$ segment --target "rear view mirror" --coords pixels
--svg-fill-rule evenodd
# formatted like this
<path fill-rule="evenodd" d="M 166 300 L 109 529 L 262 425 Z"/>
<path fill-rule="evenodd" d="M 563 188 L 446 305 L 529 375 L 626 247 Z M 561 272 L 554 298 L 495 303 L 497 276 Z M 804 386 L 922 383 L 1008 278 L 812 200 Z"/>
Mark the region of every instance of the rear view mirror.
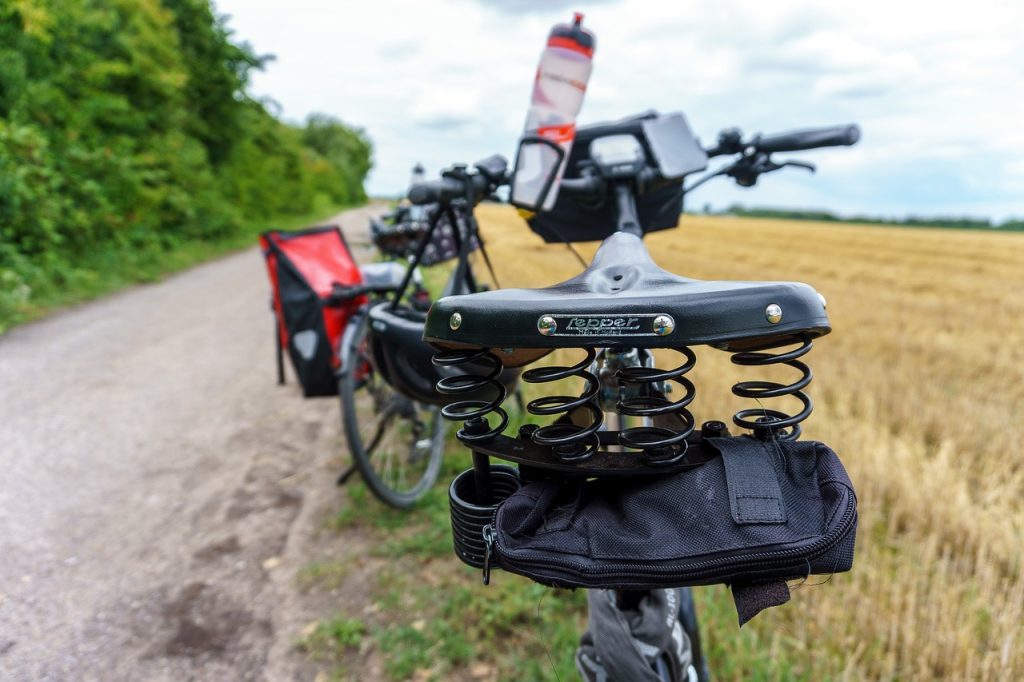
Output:
<path fill-rule="evenodd" d="M 520 208 L 536 212 L 552 204 L 557 194 L 557 186 L 555 182 L 565 156 L 565 150 L 558 144 L 545 138 L 534 135 L 525 135 L 520 140 L 511 184 L 510 203 Z"/>

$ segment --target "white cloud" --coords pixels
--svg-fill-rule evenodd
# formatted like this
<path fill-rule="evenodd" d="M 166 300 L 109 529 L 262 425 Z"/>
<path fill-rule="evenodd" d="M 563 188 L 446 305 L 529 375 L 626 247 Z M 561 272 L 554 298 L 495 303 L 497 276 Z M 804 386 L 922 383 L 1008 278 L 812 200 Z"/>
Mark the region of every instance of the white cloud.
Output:
<path fill-rule="evenodd" d="M 476 113 L 480 108 L 480 98 L 477 92 L 448 87 L 444 87 L 439 90 L 420 92 L 409 109 L 409 115 L 412 123 L 427 128 L 444 129 L 462 129 L 478 121 Z"/>
<path fill-rule="evenodd" d="M 1019 164 L 1024 155 L 1024 45 L 1018 35 L 1024 23 L 1024 4 L 982 0 L 952 5 L 894 0 L 828 4 L 806 0 L 685 0 L 677 2 L 579 2 L 588 12 L 585 22 L 598 36 L 595 70 L 580 121 L 616 118 L 651 108 L 684 111 L 700 136 L 709 142 L 722 127 L 737 125 L 750 132 L 857 121 L 865 134 L 858 148 L 807 154 L 821 167 L 818 177 L 771 175 L 756 192 L 717 185 L 695 200 L 773 205 L 802 205 L 864 212 L 1024 214 Z M 377 148 L 377 165 L 369 182 L 372 192 L 399 192 L 415 160 L 435 170 L 453 161 L 471 161 L 497 151 L 511 157 L 525 114 L 536 61 L 551 23 L 569 19 L 572 3 L 531 2 L 354 0 L 215 0 L 220 11 L 233 15 L 229 25 L 260 52 L 275 52 L 279 59 L 254 78 L 254 92 L 278 99 L 286 116 L 298 120 L 313 111 L 326 111 L 367 129 Z"/>

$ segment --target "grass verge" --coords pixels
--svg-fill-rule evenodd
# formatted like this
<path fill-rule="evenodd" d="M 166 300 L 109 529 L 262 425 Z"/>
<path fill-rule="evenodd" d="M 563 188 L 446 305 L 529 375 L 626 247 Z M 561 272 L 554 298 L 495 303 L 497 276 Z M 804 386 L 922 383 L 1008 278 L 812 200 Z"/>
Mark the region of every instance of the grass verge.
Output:
<path fill-rule="evenodd" d="M 300 581 L 312 574 L 336 573 L 362 562 L 373 562 L 374 570 L 348 575 L 347 580 L 357 580 L 368 604 L 345 604 L 344 609 L 317 623 L 297 648 L 326 667 L 328 679 L 364 679 L 349 672 L 367 673 L 368 655 L 378 660 L 382 677 L 392 680 L 567 680 L 576 678 L 572 656 L 586 621 L 583 591 L 550 590 L 512 574 L 495 573 L 491 587 L 480 584 L 480 573 L 461 564 L 452 553 L 446 483 L 469 465 L 469 456 L 452 441 L 437 486 L 430 491 L 413 513 L 404 513 L 382 506 L 358 480 L 347 485 L 347 504 L 325 526 L 335 532 L 361 536 L 370 548 L 368 555 L 340 557 L 336 570 L 315 563 L 299 571 Z M 332 625 L 357 617 L 365 620 L 366 631 L 358 647 L 346 639 L 350 632 Z"/>

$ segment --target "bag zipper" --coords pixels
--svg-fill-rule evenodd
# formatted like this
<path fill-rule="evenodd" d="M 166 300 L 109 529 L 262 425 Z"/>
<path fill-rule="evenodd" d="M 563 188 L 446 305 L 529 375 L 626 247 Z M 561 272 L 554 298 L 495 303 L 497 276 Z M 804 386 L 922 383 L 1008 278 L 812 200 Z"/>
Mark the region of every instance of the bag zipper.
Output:
<path fill-rule="evenodd" d="M 555 562 L 548 561 L 544 552 L 531 552 L 535 558 L 529 558 L 530 550 L 520 550 L 514 555 L 502 548 L 496 536 L 496 525 L 497 509 L 493 512 L 491 523 L 483 528 L 485 551 L 484 582 L 488 584 L 492 557 L 497 556 L 499 566 L 515 566 L 515 572 L 542 582 L 557 580 L 566 574 L 585 579 L 597 576 L 609 579 L 635 580 L 638 575 L 656 580 L 661 576 L 665 576 L 665 585 L 678 582 L 667 577 L 683 574 L 694 579 L 714 576 L 724 568 L 742 568 L 754 564 L 767 567 L 792 565 L 794 559 L 812 559 L 825 553 L 839 544 L 851 530 L 857 516 L 855 505 L 848 502 L 840 522 L 833 531 L 807 547 L 793 548 L 748 554 L 740 559 L 724 557 L 693 563 L 687 562 L 667 563 L 616 561 L 614 567 L 589 566 L 570 560 Z M 544 570 L 554 575 L 522 569 L 523 566 Z"/>
<path fill-rule="evenodd" d="M 484 541 L 484 555 L 482 571 L 483 571 L 483 583 L 485 586 L 489 585 L 490 579 L 490 568 L 491 559 L 494 543 L 494 530 L 492 526 L 496 519 L 496 510 L 492 517 L 492 524 L 485 525 L 482 529 L 482 533 Z"/>

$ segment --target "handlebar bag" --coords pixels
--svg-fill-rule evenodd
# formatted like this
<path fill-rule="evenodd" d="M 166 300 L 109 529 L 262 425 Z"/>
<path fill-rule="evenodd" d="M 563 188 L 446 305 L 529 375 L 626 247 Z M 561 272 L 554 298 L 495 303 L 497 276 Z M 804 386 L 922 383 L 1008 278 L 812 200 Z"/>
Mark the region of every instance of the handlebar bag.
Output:
<path fill-rule="evenodd" d="M 290 232 L 271 230 L 260 235 L 260 244 L 265 258 L 272 289 L 272 308 L 276 318 L 280 347 L 287 350 L 305 397 L 333 396 L 338 394 L 336 374 L 339 367 L 338 349 L 341 335 L 350 317 L 367 299 L 363 295 L 336 304 L 330 300 L 335 285 L 350 286 L 362 283 L 362 275 L 338 226 L 325 226 Z"/>
<path fill-rule="evenodd" d="M 596 203 L 581 201 L 578 197 L 560 191 L 551 210 L 536 213 L 527 220 L 528 226 L 548 243 L 600 241 L 616 232 L 618 211 L 617 203 L 612 198 Z M 658 119 L 658 114 L 654 111 L 613 122 L 587 125 L 579 128 L 565 166 L 565 178 L 580 178 L 582 164 L 590 160 L 590 143 L 600 137 L 616 134 L 632 134 L 640 143 L 648 160 L 654 160 L 651 145 L 643 130 L 644 122 Z M 641 228 L 644 233 L 673 228 L 678 226 L 684 203 L 683 181 L 679 181 L 636 197 L 637 212 Z"/>
<path fill-rule="evenodd" d="M 767 607 L 787 602 L 790 594 L 786 580 L 848 571 L 852 567 L 857 523 L 856 497 L 851 481 L 836 454 L 824 444 L 811 441 L 760 440 L 748 435 L 704 440 L 720 454 L 695 468 L 667 476 L 588 480 L 552 479 L 529 482 L 497 507 L 493 528 L 483 531 L 491 543 L 490 563 L 548 585 L 573 588 L 648 589 L 725 583 L 731 585 L 741 625 Z"/>

